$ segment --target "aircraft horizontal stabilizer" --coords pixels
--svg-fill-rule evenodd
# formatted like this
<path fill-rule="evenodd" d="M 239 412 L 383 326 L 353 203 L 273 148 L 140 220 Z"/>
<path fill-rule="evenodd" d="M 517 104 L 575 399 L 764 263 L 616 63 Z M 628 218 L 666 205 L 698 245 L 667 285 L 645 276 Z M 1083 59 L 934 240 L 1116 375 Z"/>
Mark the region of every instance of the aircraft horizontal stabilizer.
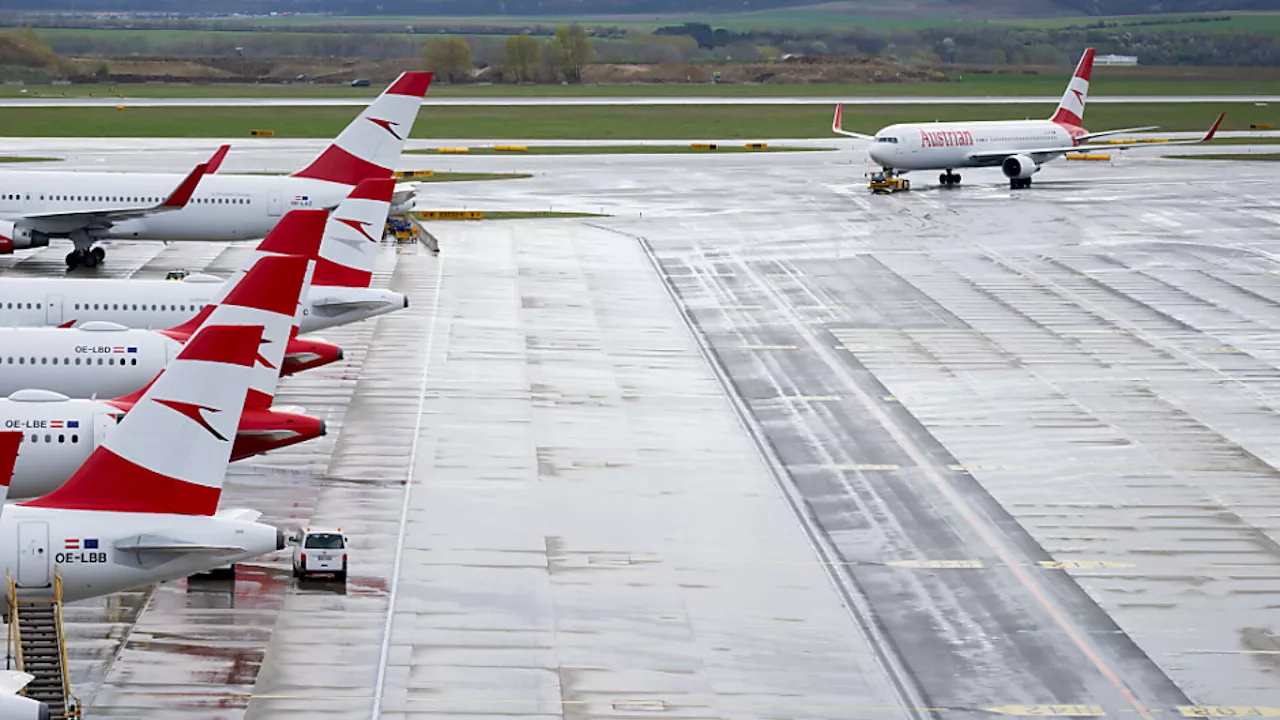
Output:
<path fill-rule="evenodd" d="M 122 552 L 200 553 L 219 554 L 230 554 L 247 552 L 245 547 L 233 545 L 217 545 L 181 542 L 173 539 L 154 535 L 141 535 L 121 540 L 113 545 L 116 550 Z"/>
<path fill-rule="evenodd" d="M 261 512 L 256 510 L 243 508 L 229 508 L 218 511 L 215 516 L 218 519 L 251 523 L 256 521 L 262 516 Z"/>

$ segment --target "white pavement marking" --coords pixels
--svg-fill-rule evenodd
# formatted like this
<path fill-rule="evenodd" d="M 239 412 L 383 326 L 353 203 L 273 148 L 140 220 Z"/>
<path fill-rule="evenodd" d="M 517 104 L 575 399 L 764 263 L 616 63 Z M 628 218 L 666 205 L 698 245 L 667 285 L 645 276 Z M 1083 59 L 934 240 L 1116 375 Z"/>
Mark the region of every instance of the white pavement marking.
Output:
<path fill-rule="evenodd" d="M 397 595 L 401 571 L 403 551 L 413 485 L 417 454 L 426 395 L 426 388 L 431 362 L 436 327 L 438 323 L 439 306 L 442 293 L 443 270 L 446 261 L 441 257 L 437 266 L 436 284 L 431 313 L 431 323 L 425 347 L 425 358 L 419 386 L 419 401 L 416 414 L 413 438 L 411 445 L 397 539 L 392 571 L 388 589 L 388 604 L 375 683 L 371 720 L 377 720 L 381 717 L 382 701 L 386 676 Z"/>

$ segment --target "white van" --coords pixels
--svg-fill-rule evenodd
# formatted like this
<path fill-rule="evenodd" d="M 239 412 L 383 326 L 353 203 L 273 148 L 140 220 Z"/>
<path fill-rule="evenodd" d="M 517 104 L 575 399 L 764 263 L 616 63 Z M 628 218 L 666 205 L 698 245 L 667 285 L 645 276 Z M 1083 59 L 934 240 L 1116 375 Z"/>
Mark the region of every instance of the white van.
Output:
<path fill-rule="evenodd" d="M 336 581 L 345 582 L 348 568 L 348 540 L 339 528 L 305 528 L 294 534 L 290 539 L 294 546 L 292 566 L 294 577 L 304 578 L 314 574 L 331 574 Z"/>

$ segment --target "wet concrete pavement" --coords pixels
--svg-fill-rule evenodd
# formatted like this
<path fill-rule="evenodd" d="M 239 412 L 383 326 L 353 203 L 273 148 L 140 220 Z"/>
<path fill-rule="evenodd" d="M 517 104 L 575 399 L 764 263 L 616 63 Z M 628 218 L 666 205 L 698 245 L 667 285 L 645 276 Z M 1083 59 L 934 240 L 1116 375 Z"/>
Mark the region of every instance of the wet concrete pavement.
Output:
<path fill-rule="evenodd" d="M 353 537 L 352 576 L 345 590 L 291 579 L 285 554 L 241 567 L 237 583 L 189 582 L 77 606 L 71 614 L 76 687 L 95 717 L 408 717 L 759 717 L 1222 716 L 1226 707 L 1279 707 L 1280 453 L 1276 400 L 1280 204 L 1274 165 L 1172 161 L 1138 154 L 1116 164 L 1048 164 L 1029 191 L 1010 192 L 995 172 L 965 172 L 965 187 L 941 191 L 919 176 L 912 193 L 872 198 L 861 184 L 861 155 L 842 152 L 709 157 L 413 158 L 413 165 L 534 171 L 532 180 L 424 185 L 423 207 L 603 210 L 613 218 L 432 225 L 444 251 L 385 245 L 377 281 L 410 295 L 409 310 L 323 335 L 348 349 L 344 363 L 284 380 L 280 403 L 302 405 L 329 422 L 329 437 L 236 466 L 223 505 L 257 507 L 273 522 L 340 525 Z M 172 267 L 229 269 L 244 247 L 115 243 L 105 273 L 154 277 Z M 0 260 L 1 273 L 59 273 L 63 249 Z"/>

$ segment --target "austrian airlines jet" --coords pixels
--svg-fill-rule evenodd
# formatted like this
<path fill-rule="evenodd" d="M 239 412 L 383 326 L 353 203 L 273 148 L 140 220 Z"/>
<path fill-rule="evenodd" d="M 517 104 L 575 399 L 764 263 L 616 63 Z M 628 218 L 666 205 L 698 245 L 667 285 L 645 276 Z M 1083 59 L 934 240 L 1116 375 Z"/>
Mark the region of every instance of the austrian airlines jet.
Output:
<path fill-rule="evenodd" d="M 1088 141 L 1103 136 L 1152 130 L 1154 126 L 1120 129 L 1090 133 L 1082 127 L 1095 49 L 1089 47 L 1084 53 L 1054 115 L 1048 120 L 947 122 L 889 125 L 871 136 L 842 130 L 842 105 L 837 105 L 833 123 L 833 132 L 870 141 L 869 156 L 890 174 L 919 170 L 945 170 L 938 178 L 943 185 L 958 185 L 962 177 L 953 169 L 968 167 L 1000 167 L 1013 189 L 1030 188 L 1031 178 L 1043 163 L 1070 152 L 1125 149 L 1125 145 L 1090 145 Z M 1212 139 L 1223 119 L 1221 114 L 1206 135 L 1200 139 L 1170 142 L 1163 145 L 1197 144 Z"/>
<path fill-rule="evenodd" d="M 168 328 L 187 322 L 230 287 L 230 281 L 207 275 L 192 275 L 181 281 L 124 279 L 83 279 L 6 277 L 0 284 L 0 327 L 74 326 L 92 321 L 104 321 L 131 328 Z M 369 287 L 379 244 L 396 183 L 393 179 L 363 180 L 328 218 L 312 281 L 303 301 L 300 332 L 306 333 L 370 318 L 407 307 L 407 298 L 400 293 Z M 293 233 L 272 232 L 258 245 L 258 253 L 310 254 L 292 244 Z M 241 272 L 252 265 L 252 257 Z"/>
<path fill-rule="evenodd" d="M 293 330 L 297 307 L 296 297 L 290 298 L 291 288 L 304 288 L 308 257 L 271 255 L 263 257 L 208 315 L 221 321 L 263 325 L 263 342 L 255 363 L 243 414 L 237 429 L 231 455 L 233 461 L 315 438 L 325 433 L 324 421 L 296 412 L 271 408 L 287 339 Z M 10 496 L 18 498 L 38 497 L 56 489 L 116 430 L 117 424 L 139 400 L 144 392 L 105 401 L 77 400 L 46 390 L 19 390 L 0 402 L 0 427 L 21 431 L 24 437 L 23 450 L 14 472 Z M 318 247 L 318 228 L 311 245 Z"/>
<path fill-rule="evenodd" d="M 156 207 L 180 181 L 181 175 L 148 173 L 5 171 L 0 174 L 0 255 L 18 249 L 46 246 L 52 237 L 71 238 L 75 248 L 65 257 L 69 267 L 94 266 L 103 260 L 106 252 L 93 244 L 102 239 L 225 241 L 261 238 L 292 208 L 334 208 L 364 179 L 390 178 L 431 81 L 431 72 L 405 72 L 375 100 L 308 166 L 290 176 L 263 176 L 215 174 L 204 176 L 187 206 L 162 212 Z M 397 198 L 397 211 L 412 207 L 414 185 L 404 185 Z"/>
<path fill-rule="evenodd" d="M 79 398 L 123 396 L 144 387 L 179 353 L 182 344 L 198 325 L 190 323 L 163 331 L 129 329 L 117 324 L 97 321 L 72 329 L 37 327 L 0 328 L 0 394 L 6 395 L 26 388 L 40 388 Z M 267 328 L 266 341 L 284 348 L 284 361 L 269 368 L 272 374 L 286 374 L 326 364 L 342 357 L 341 349 L 328 343 L 291 337 L 297 301 L 295 296 L 280 327 L 272 325 Z M 327 213 L 321 209 L 292 211 L 272 232 L 271 237 L 300 238 L 304 254 L 299 260 L 307 269 L 312 265 L 318 243 L 327 221 Z M 274 394 L 275 381 L 262 380 L 263 394 Z M 230 283 L 240 285 L 249 276 L 238 276 Z"/>
<path fill-rule="evenodd" d="M 43 498 L 6 507 L 0 521 L 0 557 L 22 596 L 50 594 L 56 567 L 61 573 L 65 600 L 73 601 L 186 576 L 285 548 L 283 531 L 257 521 L 261 514 L 252 510 L 217 509 L 232 446 L 262 334 L 260 326 L 211 325 L 201 329 L 104 442 L 63 486 Z"/>

